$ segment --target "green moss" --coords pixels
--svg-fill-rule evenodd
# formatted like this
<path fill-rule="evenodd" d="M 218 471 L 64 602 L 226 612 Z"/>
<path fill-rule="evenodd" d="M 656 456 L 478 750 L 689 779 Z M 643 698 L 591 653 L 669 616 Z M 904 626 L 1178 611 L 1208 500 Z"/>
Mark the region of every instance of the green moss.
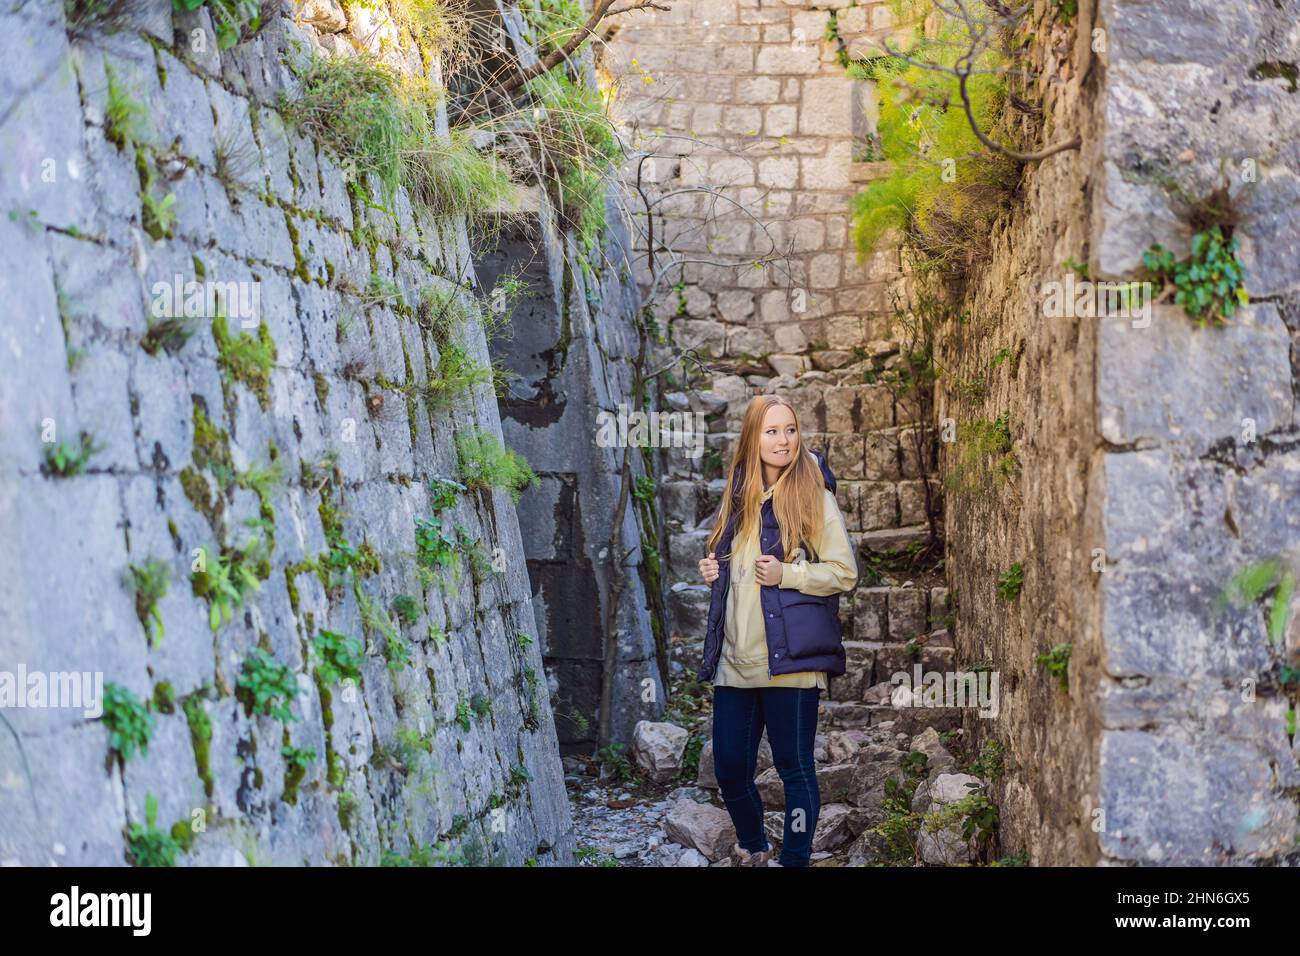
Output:
<path fill-rule="evenodd" d="M 306 259 L 301 251 L 299 231 L 292 216 L 286 214 L 285 219 L 288 231 L 290 235 L 295 262 L 294 274 L 304 282 L 311 282 L 313 278 L 308 268 Z"/>
<path fill-rule="evenodd" d="M 177 700 L 173 686 L 168 682 L 163 681 L 155 685 L 153 697 L 153 709 L 158 713 L 174 714 Z"/>
<path fill-rule="evenodd" d="M 210 765 L 210 750 L 212 731 L 211 719 L 203 705 L 203 700 L 200 692 L 184 698 L 183 708 L 186 715 L 194 751 L 198 775 L 203 782 L 206 795 L 210 798 L 215 790 Z"/>
<path fill-rule="evenodd" d="M 213 530 L 220 526 L 224 512 L 224 498 L 219 494 L 213 495 L 206 479 L 192 466 L 186 466 L 180 473 L 179 478 L 183 491 L 195 510 L 204 516 Z"/>
<path fill-rule="evenodd" d="M 315 392 L 321 410 L 325 409 L 330 389 L 328 380 L 321 372 L 315 372 L 313 377 Z"/>
<path fill-rule="evenodd" d="M 210 470 L 217 479 L 220 487 L 224 490 L 234 477 L 234 468 L 229 447 L 229 433 L 216 427 L 208 417 L 201 403 L 195 401 L 192 412 L 193 436 L 192 460 L 197 468 Z"/>
<path fill-rule="evenodd" d="M 218 364 L 224 373 L 249 388 L 256 396 L 263 410 L 270 410 L 269 377 L 277 355 L 276 348 L 266 323 L 260 323 L 256 338 L 245 333 L 231 337 L 225 315 L 219 315 L 213 319 L 213 336 L 219 353 Z"/>

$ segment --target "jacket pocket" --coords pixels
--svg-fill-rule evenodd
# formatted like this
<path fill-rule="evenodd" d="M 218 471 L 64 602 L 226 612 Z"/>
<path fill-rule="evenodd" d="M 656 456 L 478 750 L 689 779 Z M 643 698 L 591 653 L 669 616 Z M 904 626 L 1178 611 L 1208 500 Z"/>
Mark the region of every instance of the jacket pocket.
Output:
<path fill-rule="evenodd" d="M 788 599 L 783 593 L 781 600 L 784 628 L 789 657 L 797 658 L 836 653 L 841 645 L 841 635 L 838 620 L 832 613 L 824 598 L 793 591 Z"/>

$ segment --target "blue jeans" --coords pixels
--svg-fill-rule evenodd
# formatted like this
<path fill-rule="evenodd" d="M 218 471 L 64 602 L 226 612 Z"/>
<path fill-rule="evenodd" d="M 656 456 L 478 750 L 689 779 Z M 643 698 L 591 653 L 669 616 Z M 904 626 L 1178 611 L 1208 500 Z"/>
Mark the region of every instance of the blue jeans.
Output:
<path fill-rule="evenodd" d="M 745 688 L 715 686 L 713 690 L 713 740 L 715 773 L 721 795 L 737 831 L 737 842 L 746 851 L 757 852 L 768 848 L 763 826 L 763 804 L 754 780 L 760 741 L 765 725 L 776 768 L 784 784 L 785 816 L 780 864 L 784 867 L 807 867 L 820 806 L 813 756 L 820 688 L 775 687 Z"/>

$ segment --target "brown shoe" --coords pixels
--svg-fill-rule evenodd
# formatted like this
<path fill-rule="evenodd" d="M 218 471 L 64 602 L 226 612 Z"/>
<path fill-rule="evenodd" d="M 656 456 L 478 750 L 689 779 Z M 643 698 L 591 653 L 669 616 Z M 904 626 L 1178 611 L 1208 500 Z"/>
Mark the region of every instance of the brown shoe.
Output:
<path fill-rule="evenodd" d="M 766 866 L 773 853 L 771 846 L 763 851 L 751 852 L 746 850 L 735 843 L 731 855 L 731 859 L 734 866 Z"/>

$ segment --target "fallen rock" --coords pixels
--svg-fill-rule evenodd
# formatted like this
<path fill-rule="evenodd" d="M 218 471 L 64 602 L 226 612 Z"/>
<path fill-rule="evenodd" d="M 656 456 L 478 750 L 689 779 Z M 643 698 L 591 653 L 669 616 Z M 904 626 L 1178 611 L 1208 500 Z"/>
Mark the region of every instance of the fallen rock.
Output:
<path fill-rule="evenodd" d="M 709 803 L 698 803 L 689 797 L 675 800 L 665 820 L 665 830 L 668 838 L 674 842 L 697 850 L 710 860 L 715 862 L 727 857 L 736 839 L 735 828 L 726 810 Z"/>
<path fill-rule="evenodd" d="M 670 782 L 680 774 L 682 767 L 682 758 L 690 734 L 683 728 L 670 723 L 641 720 L 634 727 L 632 753 L 636 766 L 646 771 L 651 780 L 660 783 Z"/>

